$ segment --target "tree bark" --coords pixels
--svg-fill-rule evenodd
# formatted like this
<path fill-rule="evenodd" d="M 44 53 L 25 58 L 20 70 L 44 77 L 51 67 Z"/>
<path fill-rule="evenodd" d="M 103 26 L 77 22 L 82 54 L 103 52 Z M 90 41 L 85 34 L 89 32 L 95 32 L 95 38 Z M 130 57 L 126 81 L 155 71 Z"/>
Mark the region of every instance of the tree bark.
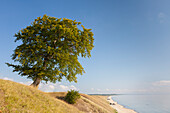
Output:
<path fill-rule="evenodd" d="M 30 86 L 37 88 L 38 88 L 39 84 L 40 84 L 41 80 L 40 78 L 36 78 L 32 84 Z M 43 67 L 45 67 L 45 71 L 46 69 L 46 65 L 47 57 L 44 58 Z"/>
<path fill-rule="evenodd" d="M 30 86 L 37 88 L 38 88 L 39 84 L 40 84 L 41 80 L 40 78 L 36 78 L 32 84 Z"/>

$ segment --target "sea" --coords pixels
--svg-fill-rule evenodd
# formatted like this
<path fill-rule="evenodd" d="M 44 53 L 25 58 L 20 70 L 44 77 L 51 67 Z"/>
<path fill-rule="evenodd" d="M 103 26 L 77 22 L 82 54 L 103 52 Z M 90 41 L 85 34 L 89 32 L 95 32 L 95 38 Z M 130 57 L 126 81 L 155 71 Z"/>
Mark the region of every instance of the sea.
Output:
<path fill-rule="evenodd" d="M 136 111 L 138 113 L 170 113 L 170 95 L 116 95 L 112 96 L 112 99 L 118 103 L 119 104 L 125 107 L 126 108 L 132 109 Z"/>

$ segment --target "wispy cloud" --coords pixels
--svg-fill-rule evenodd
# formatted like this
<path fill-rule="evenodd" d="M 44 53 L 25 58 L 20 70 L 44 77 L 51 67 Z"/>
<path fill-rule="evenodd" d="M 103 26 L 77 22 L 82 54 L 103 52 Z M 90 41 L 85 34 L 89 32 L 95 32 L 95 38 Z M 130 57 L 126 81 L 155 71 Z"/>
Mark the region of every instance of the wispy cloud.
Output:
<path fill-rule="evenodd" d="M 67 91 L 73 89 L 74 90 L 78 90 L 78 88 L 77 88 L 73 85 L 63 85 L 59 83 L 52 83 L 44 84 L 46 83 L 42 83 L 39 85 L 39 89 L 46 92 L 58 92 Z M 29 85 L 33 82 L 32 81 L 28 81 L 26 82 L 19 82 L 23 84 Z"/>
<path fill-rule="evenodd" d="M 158 15 L 158 18 L 160 23 L 164 23 L 168 22 L 167 15 L 164 13 L 160 12 Z"/>
<path fill-rule="evenodd" d="M 159 81 L 151 82 L 144 85 L 146 86 L 142 87 L 139 87 L 141 88 L 137 87 L 132 89 L 128 88 L 130 89 L 118 89 L 114 88 L 116 89 L 109 88 L 101 89 L 95 88 L 91 88 L 91 93 L 96 93 L 103 94 L 101 93 L 112 94 L 170 94 L 170 80 L 161 80 Z"/>
<path fill-rule="evenodd" d="M 145 89 L 108 89 L 110 88 L 102 89 L 97 89 L 99 88 L 95 89 L 96 88 L 91 88 L 91 92 L 94 93 L 101 93 L 114 94 L 127 94 L 132 93 L 136 94 L 137 93 L 145 93 L 149 91 Z"/>
<path fill-rule="evenodd" d="M 165 18 L 167 16 L 163 13 L 161 11 L 158 15 L 159 18 Z"/>
<path fill-rule="evenodd" d="M 39 89 L 46 92 L 53 92 L 58 91 L 62 92 L 63 91 L 67 91 L 72 89 L 73 90 L 79 90 L 73 85 L 68 86 L 70 85 L 62 85 L 57 83 L 53 84 L 55 83 L 49 83 L 47 84 L 40 84 Z"/>
<path fill-rule="evenodd" d="M 13 81 L 13 79 L 6 77 L 4 77 L 0 79 L 9 80 Z"/>
<path fill-rule="evenodd" d="M 73 85 L 69 86 L 63 85 L 59 85 L 59 88 L 65 91 L 73 89 L 71 90 L 76 90 L 78 89 L 74 86 Z"/>
<path fill-rule="evenodd" d="M 59 83 L 46 83 L 48 84 L 44 83 L 40 83 L 39 88 L 39 90 L 41 90 L 45 92 L 64 92 L 70 90 L 80 90 L 77 88 L 73 85 L 63 85 Z M 26 82 L 21 82 L 19 83 L 24 84 L 28 85 L 32 84 L 32 81 L 28 81 Z"/>
<path fill-rule="evenodd" d="M 170 86 L 170 80 L 160 80 L 162 81 L 153 82 L 152 85 L 155 86 Z"/>
<path fill-rule="evenodd" d="M 72 89 L 73 90 L 80 90 L 77 88 L 73 85 L 63 85 L 59 83 L 52 83 L 44 84 L 46 83 L 42 83 L 39 85 L 39 89 L 46 92 L 60 92 L 64 91 L 64 92 Z M 32 81 L 27 81 L 25 82 L 18 82 L 22 84 L 28 85 L 32 84 Z M 15 81 L 13 79 L 6 77 L 0 77 L 0 79 L 8 80 Z"/>
<path fill-rule="evenodd" d="M 163 93 L 167 94 L 168 93 L 169 95 L 170 91 L 170 80 L 159 80 L 161 81 L 156 81 L 148 84 L 148 87 L 146 88 L 127 89 L 118 89 L 104 88 L 106 89 L 98 88 L 92 88 L 87 91 L 89 93 L 96 93 L 101 94 L 105 93 L 110 94 L 108 93 L 113 94 L 149 94 L 147 93 L 152 94 L 158 94 Z M 64 85 L 60 83 L 52 83 L 44 84 L 46 83 L 41 83 L 39 87 L 40 90 L 47 92 L 61 92 L 65 91 L 64 92 L 72 89 L 75 90 L 80 90 L 77 88 L 73 85 Z M 21 82 L 19 83 L 29 85 L 33 82 L 31 81 L 27 81 L 25 82 Z M 9 80 L 13 81 L 14 80 L 8 77 L 0 77 L 0 78 L 5 80 Z M 84 90 L 81 91 L 84 92 Z"/>

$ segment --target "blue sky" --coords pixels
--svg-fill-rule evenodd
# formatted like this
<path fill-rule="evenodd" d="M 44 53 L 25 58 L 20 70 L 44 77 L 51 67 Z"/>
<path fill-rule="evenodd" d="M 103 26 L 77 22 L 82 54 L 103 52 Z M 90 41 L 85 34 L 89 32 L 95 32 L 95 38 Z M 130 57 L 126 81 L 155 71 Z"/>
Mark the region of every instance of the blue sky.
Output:
<path fill-rule="evenodd" d="M 81 76 L 78 75 L 78 83 L 70 83 L 64 79 L 61 83 L 52 84 L 52 83 L 46 84 L 41 84 L 40 89 L 44 91 L 64 91 L 73 88 L 78 90 L 83 93 L 169 93 L 170 87 L 170 31 L 170 1 L 168 0 L 99 0 L 94 0 L 92 1 L 88 0 L 84 1 L 76 0 L 47 0 L 31 0 L 27 1 L 17 0 L 2 0 L 0 6 L 0 12 L 1 16 L 0 21 L 0 35 L 1 33 L 0 42 L 0 78 L 6 79 L 10 79 L 17 82 L 21 82 L 27 84 L 31 83 L 31 80 L 22 77 L 17 74 L 12 72 L 12 68 L 6 67 L 5 62 L 13 63 L 10 57 L 16 47 L 20 43 L 14 43 L 14 34 L 18 32 L 21 29 L 31 24 L 34 19 L 45 14 L 60 18 L 67 18 L 79 21 L 87 28 L 91 28 L 94 34 L 95 41 L 94 42 L 95 47 L 92 51 L 92 57 L 89 59 L 84 59 L 80 58 L 81 63 L 85 69 L 86 73 Z"/>

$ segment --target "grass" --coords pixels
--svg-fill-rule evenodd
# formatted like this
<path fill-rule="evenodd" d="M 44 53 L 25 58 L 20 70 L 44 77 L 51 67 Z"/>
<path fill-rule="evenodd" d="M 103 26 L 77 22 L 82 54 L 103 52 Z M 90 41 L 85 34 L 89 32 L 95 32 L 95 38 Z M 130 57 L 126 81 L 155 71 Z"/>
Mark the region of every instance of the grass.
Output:
<path fill-rule="evenodd" d="M 107 96 L 100 96 L 94 95 L 96 96 L 92 95 L 94 96 L 84 94 L 80 94 L 81 96 L 81 97 L 77 102 L 77 103 L 72 106 L 74 106 L 81 111 L 88 113 L 116 113 L 116 109 L 115 111 L 109 104 L 110 104 L 107 100 L 106 102 L 107 98 Z M 49 95 L 55 98 L 60 99 L 64 101 L 64 98 L 66 94 L 66 92 L 52 92 L 50 93 L 46 93 Z"/>
<path fill-rule="evenodd" d="M 80 113 L 84 112 L 101 113 L 116 113 L 114 109 L 110 107 L 109 103 L 107 102 L 105 97 L 103 96 L 88 96 L 90 95 L 81 94 L 81 98 L 77 101 L 77 103 L 73 105 L 66 103 L 63 99 L 66 94 L 65 92 L 60 92 L 46 93 L 26 85 L 21 84 L 14 82 L 0 79 L 0 113 L 48 113 Z"/>
<path fill-rule="evenodd" d="M 106 110 L 107 112 L 110 112 L 110 113 L 113 112 L 113 113 L 117 111 L 113 110 L 113 108 L 109 105 L 110 103 L 108 101 L 106 101 L 107 100 L 107 96 L 97 96 L 97 95 L 96 96 L 90 96 L 90 95 L 81 94 L 82 96 L 88 100 L 94 103 L 94 104 L 96 104 L 97 106 L 101 106 L 102 107 L 102 109 Z M 114 112 L 113 111 L 114 111 Z"/>
<path fill-rule="evenodd" d="M 0 105 L 0 109 L 2 112 L 3 113 L 57 113 L 80 113 L 80 111 L 76 108 L 74 106 L 70 106 L 70 105 L 58 99 L 54 99 L 54 98 L 50 96 L 45 94 L 45 93 L 38 90 L 29 86 L 24 85 L 10 81 L 2 80 L 0 78 L 0 100 L 1 104 Z"/>

